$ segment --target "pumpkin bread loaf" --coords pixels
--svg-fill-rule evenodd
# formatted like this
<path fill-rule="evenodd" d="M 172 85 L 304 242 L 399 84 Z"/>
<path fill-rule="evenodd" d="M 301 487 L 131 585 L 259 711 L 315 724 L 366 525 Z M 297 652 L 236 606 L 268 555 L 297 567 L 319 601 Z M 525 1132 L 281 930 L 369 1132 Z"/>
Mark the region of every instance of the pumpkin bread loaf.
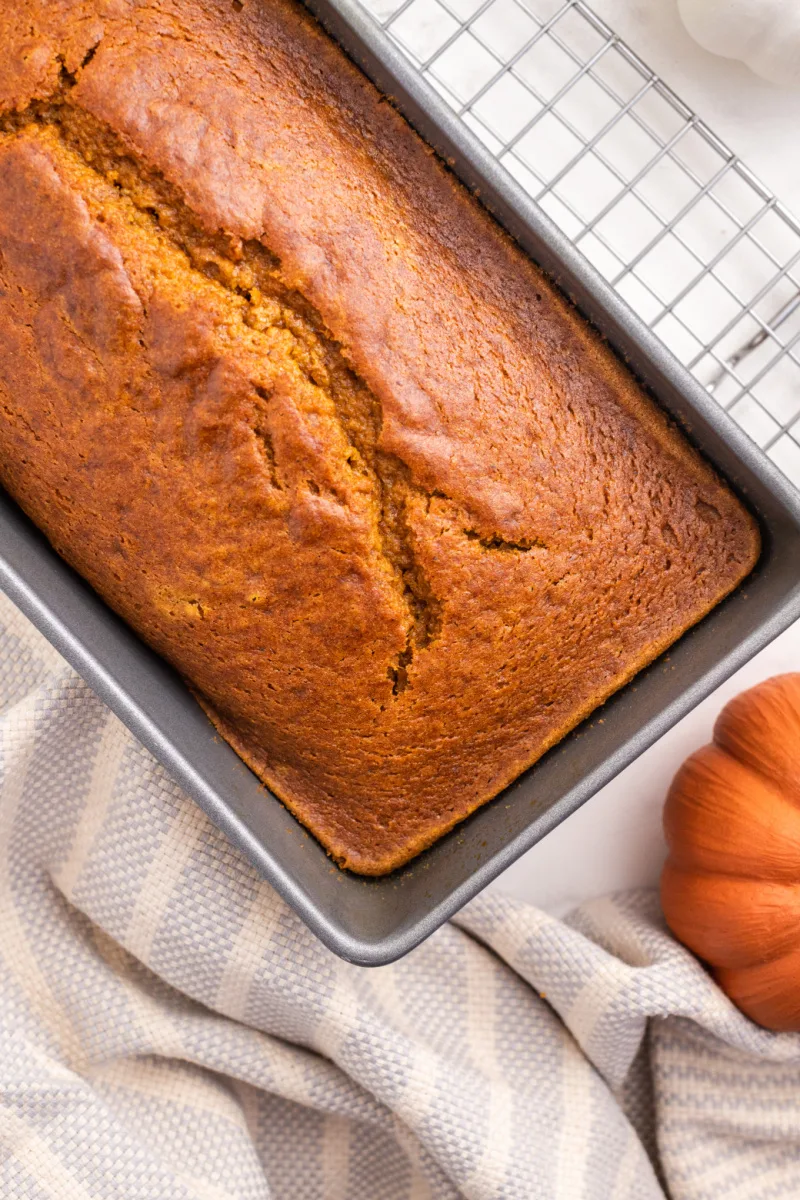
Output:
<path fill-rule="evenodd" d="M 754 566 L 760 545 L 753 520 L 592 331 L 294 0 L 15 0 L 0 19 L 0 480 L 67 561 L 190 682 L 220 732 L 341 864 L 360 873 L 382 874 L 407 861 L 499 791 L 729 593 Z"/>

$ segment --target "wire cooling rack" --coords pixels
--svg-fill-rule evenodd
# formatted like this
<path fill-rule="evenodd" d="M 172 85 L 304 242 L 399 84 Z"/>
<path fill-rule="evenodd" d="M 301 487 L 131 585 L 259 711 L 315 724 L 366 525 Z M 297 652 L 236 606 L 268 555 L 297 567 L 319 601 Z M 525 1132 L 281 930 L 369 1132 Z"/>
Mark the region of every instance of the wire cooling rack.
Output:
<path fill-rule="evenodd" d="M 451 106 L 596 267 L 761 448 L 800 486 L 800 224 L 715 135 L 582 0 L 362 0 L 365 6 Z"/>

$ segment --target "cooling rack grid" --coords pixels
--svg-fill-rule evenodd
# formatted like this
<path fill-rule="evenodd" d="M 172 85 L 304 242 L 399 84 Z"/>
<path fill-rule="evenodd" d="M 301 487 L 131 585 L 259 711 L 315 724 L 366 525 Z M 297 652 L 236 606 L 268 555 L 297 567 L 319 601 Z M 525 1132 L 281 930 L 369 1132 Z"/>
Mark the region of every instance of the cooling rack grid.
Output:
<path fill-rule="evenodd" d="M 361 0 L 367 9 L 476 135 L 758 445 L 800 487 L 800 223 L 686 104 L 581 0 Z"/>

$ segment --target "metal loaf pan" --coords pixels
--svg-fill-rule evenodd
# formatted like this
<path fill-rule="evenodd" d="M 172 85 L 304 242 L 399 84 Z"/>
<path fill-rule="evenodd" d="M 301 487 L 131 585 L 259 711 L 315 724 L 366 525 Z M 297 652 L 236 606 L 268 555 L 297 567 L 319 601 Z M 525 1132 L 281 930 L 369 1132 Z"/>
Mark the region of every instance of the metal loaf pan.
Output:
<path fill-rule="evenodd" d="M 363 965 L 384 965 L 411 950 L 525 851 L 566 818 L 740 666 L 800 616 L 800 496 L 606 284 L 411 67 L 354 0 L 307 0 L 308 6 L 355 61 L 442 156 L 537 263 L 552 276 L 759 517 L 764 538 L 763 559 L 747 583 L 602 708 L 603 722 L 587 721 L 501 795 L 406 868 L 384 879 L 366 880 L 338 870 L 318 845 L 219 739 L 177 676 L 67 567 L 8 499 L 0 496 L 0 585 L 328 946 L 344 958 Z"/>

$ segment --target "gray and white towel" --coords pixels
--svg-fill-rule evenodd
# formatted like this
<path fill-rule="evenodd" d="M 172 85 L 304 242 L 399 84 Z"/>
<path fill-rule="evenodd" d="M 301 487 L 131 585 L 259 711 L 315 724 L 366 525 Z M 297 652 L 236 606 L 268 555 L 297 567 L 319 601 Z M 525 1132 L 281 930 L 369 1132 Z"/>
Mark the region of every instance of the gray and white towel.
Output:
<path fill-rule="evenodd" d="M 565 923 L 497 894 L 483 895 L 427 943 L 394 966 L 369 970 L 344 964 L 323 947 L 9 602 L 0 598 L 0 1195 L 6 1200 L 394 1200 L 467 1197 L 491 1200 L 648 1200 L 668 1194 L 676 1200 L 758 1200 L 800 1196 L 800 1038 L 762 1032 L 737 1013 L 693 958 L 666 935 L 653 894 L 626 895 L 586 905 Z"/>

